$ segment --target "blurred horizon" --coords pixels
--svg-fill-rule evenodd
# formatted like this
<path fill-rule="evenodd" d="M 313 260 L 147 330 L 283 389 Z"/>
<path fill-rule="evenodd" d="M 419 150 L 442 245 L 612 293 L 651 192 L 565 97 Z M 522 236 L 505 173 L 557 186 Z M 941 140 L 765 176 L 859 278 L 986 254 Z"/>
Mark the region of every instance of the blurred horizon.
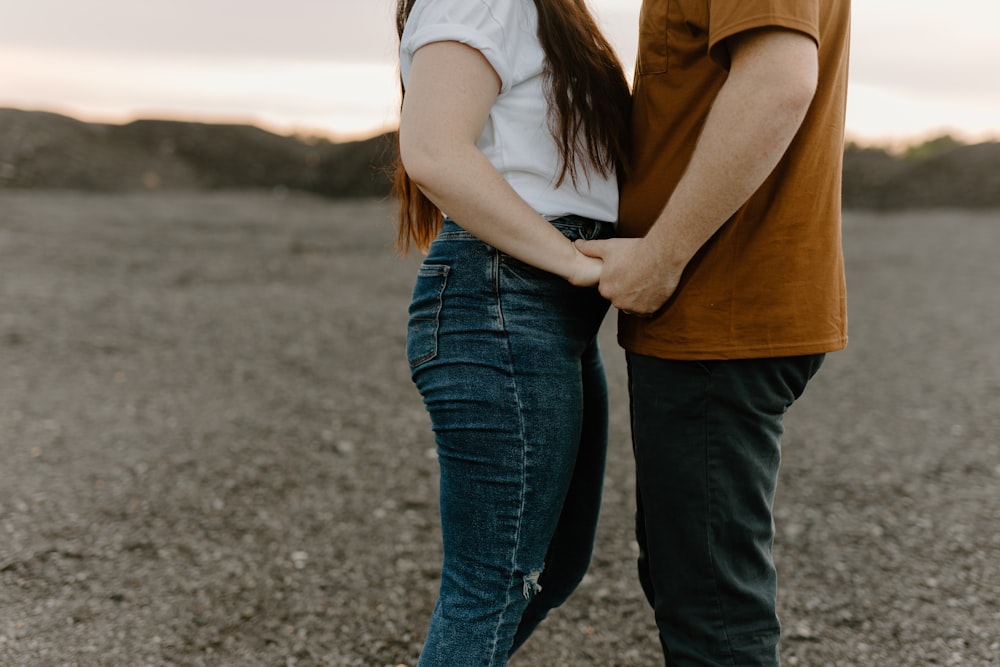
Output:
<path fill-rule="evenodd" d="M 398 121 L 398 80 L 392 0 L 357 3 L 341 0 L 317 6 L 302 0 L 288 0 L 279 7 L 257 0 L 245 0 L 237 14 L 221 2 L 186 0 L 133 4 L 118 0 L 102 0 L 69 7 L 57 0 L 37 0 L 8 7 L 0 30 L 0 107 L 54 112 L 88 122 L 121 124 L 140 119 L 249 124 L 283 135 L 317 136 L 340 142 L 367 138 L 394 129 Z M 867 0 L 854 4 L 852 63 L 847 120 L 847 139 L 861 145 L 901 148 L 947 134 L 967 144 L 1000 139 L 1000 87 L 983 85 L 1000 69 L 1000 50 L 992 33 L 1000 18 L 1000 4 L 987 0 L 955 0 L 947 13 L 906 0 Z M 596 16 L 629 72 L 633 71 L 640 0 L 590 0 Z"/>
<path fill-rule="evenodd" d="M 271 125 L 249 115 L 205 115 L 178 113 L 155 114 L 142 112 L 102 115 L 93 115 L 60 108 L 32 108 L 8 106 L 0 103 L 0 110 L 13 109 L 18 111 L 55 114 L 89 124 L 106 125 L 122 125 L 142 121 L 158 121 L 215 125 L 233 125 L 254 127 L 279 136 L 301 139 L 307 143 L 315 141 L 328 141 L 334 143 L 363 142 L 397 130 L 399 125 L 387 125 L 379 129 L 348 133 L 296 126 Z M 852 144 L 866 148 L 879 148 L 891 153 L 898 153 L 946 138 L 952 139 L 958 144 L 969 145 L 1000 142 L 1000 130 L 990 134 L 967 134 L 953 128 L 942 127 L 907 136 L 879 138 L 852 135 L 849 131 L 845 136 L 845 144 Z"/>

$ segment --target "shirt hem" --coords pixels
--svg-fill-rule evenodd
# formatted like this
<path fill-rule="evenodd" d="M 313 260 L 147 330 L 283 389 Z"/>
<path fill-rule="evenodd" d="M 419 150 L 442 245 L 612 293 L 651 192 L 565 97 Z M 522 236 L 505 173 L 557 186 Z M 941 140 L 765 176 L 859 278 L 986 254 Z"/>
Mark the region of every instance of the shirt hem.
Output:
<path fill-rule="evenodd" d="M 803 33 L 813 39 L 818 45 L 820 41 L 818 26 L 812 22 L 801 18 L 770 14 L 765 14 L 742 20 L 721 30 L 718 34 L 713 34 L 708 44 L 708 51 L 713 60 L 728 69 L 728 57 L 721 54 L 719 48 L 724 40 L 746 31 L 763 28 L 782 28 Z"/>
<path fill-rule="evenodd" d="M 844 349 L 847 345 L 848 339 L 846 335 L 835 339 L 796 344 L 749 346 L 738 346 L 723 348 L 703 348 L 688 346 L 624 341 L 619 334 L 618 339 L 619 345 L 628 352 L 664 359 L 683 361 L 712 360 L 727 360 L 784 357 L 831 353 Z"/>
<path fill-rule="evenodd" d="M 470 27 L 462 24 L 436 24 L 426 27 L 418 28 L 400 49 L 412 59 L 418 49 L 433 43 L 446 42 L 457 42 L 479 51 L 497 75 L 501 83 L 499 94 L 507 93 L 514 83 L 514 74 L 501 45 L 494 43 Z"/>

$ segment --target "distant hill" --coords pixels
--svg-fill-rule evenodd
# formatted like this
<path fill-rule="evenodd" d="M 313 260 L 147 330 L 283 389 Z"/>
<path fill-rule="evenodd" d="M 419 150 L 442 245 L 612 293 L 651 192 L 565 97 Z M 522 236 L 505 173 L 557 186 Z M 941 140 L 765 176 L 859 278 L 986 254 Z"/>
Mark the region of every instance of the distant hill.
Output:
<path fill-rule="evenodd" d="M 364 141 L 339 143 L 277 135 L 252 126 L 149 120 L 141 120 L 122 125 L 87 123 L 53 113 L 0 109 L 0 188 L 63 188 L 108 191 L 155 189 L 289 188 L 335 197 L 384 196 L 389 190 L 389 169 L 394 158 L 395 140 L 391 134 Z"/>
<path fill-rule="evenodd" d="M 911 148 L 899 156 L 878 148 L 865 148 L 850 143 L 845 147 L 843 194 L 844 206 L 850 208 L 889 209 L 936 207 L 983 208 L 1000 208 L 1000 143 L 992 142 L 964 146 L 946 135 Z"/>
<path fill-rule="evenodd" d="M 388 134 L 363 141 L 341 143 L 277 135 L 252 126 L 147 120 L 118 125 L 87 123 L 53 113 L 0 109 L 0 188 L 62 188 L 110 191 L 157 189 L 288 188 L 334 197 L 387 197 L 390 187 L 389 172 L 395 158 L 395 134 Z M 965 145 L 946 136 L 913 147 L 900 156 L 885 150 L 848 144 L 845 148 L 843 196 L 845 207 L 885 209 L 928 207 L 1000 207 L 1000 142 Z"/>

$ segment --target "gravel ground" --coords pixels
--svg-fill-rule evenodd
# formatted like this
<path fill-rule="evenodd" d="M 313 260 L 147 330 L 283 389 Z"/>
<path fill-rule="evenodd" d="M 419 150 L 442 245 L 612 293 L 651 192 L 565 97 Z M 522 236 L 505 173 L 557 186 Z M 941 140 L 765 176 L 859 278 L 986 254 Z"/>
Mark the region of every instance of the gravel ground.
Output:
<path fill-rule="evenodd" d="M 7 191 L 0 198 L 0 664 L 14 666 L 413 666 L 434 598 L 439 552 L 432 434 L 403 357 L 406 302 L 418 258 L 394 259 L 389 205 L 376 202 L 331 202 L 291 193 L 250 193 L 114 195 Z M 851 345 L 831 358 L 788 419 L 776 520 L 784 664 L 808 666 L 1000 665 L 1000 262 L 1000 214 L 937 211 L 884 214 L 848 213 L 845 224 L 850 293 Z M 602 334 L 612 393 L 612 445 L 595 564 L 577 594 L 548 620 L 511 664 L 515 667 L 662 665 L 651 619 L 634 576 L 631 470 L 623 364 L 610 317 Z"/>

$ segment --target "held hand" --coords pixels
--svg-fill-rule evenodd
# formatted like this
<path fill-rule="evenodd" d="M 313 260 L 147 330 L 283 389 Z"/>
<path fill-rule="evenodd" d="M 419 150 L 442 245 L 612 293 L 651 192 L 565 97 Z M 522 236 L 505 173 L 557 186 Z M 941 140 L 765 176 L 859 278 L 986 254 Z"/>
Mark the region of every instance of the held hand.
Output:
<path fill-rule="evenodd" d="M 604 264 L 600 276 L 599 288 L 602 295 L 613 303 L 615 307 L 628 314 L 651 316 L 669 299 L 678 284 L 683 267 L 671 267 L 660 261 L 651 251 L 650 245 L 640 238 L 616 238 L 596 241 L 576 241 L 575 245 L 583 254 L 603 260 Z"/>
<path fill-rule="evenodd" d="M 582 287 L 592 287 L 598 285 L 600 280 L 603 267 L 603 262 L 599 259 L 587 256 L 576 249 L 575 255 L 570 269 L 566 278 L 572 285 Z"/>

